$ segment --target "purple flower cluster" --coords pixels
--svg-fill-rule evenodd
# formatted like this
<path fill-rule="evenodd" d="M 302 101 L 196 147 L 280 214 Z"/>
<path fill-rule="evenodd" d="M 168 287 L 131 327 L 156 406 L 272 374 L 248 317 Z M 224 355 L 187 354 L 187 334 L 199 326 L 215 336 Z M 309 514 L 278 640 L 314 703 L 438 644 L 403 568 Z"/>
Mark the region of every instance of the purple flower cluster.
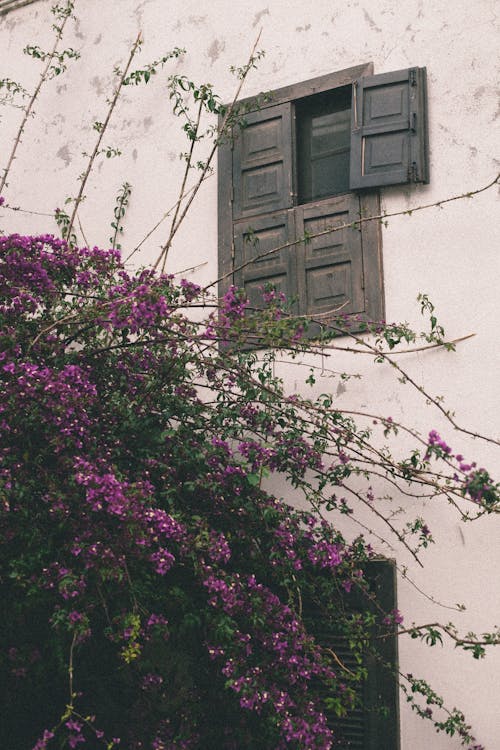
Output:
<path fill-rule="evenodd" d="M 255 746 L 262 731 L 263 747 L 328 749 L 333 742 L 323 708 L 325 690 L 347 709 L 352 702 L 327 650 L 318 645 L 303 623 L 301 597 L 325 602 L 324 616 L 348 629 L 338 597 L 363 584 L 362 567 L 370 551 L 361 539 L 350 546 L 331 525 L 268 495 L 261 480 L 267 471 L 282 472 L 295 486 L 307 488 L 309 481 L 337 481 L 337 472 L 349 470 L 349 445 L 340 439 L 335 468 L 325 470 L 322 459 L 324 433 L 301 421 L 301 399 L 284 397 L 268 366 L 257 372 L 253 357 L 219 351 L 209 340 L 238 341 L 250 316 L 245 295 L 231 286 L 207 324 L 194 321 L 186 311 L 203 298 L 198 285 L 145 271 L 128 274 L 115 251 L 72 248 L 51 236 L 0 238 L 0 508 L 2 590 L 13 621 L 8 623 L 7 646 L 18 649 L 9 677 L 8 693 L 33 680 L 42 705 L 53 715 L 40 663 L 48 659 L 47 672 L 62 706 L 54 742 L 73 748 L 103 739 L 88 718 L 102 710 L 110 736 L 118 732 L 130 750 Z M 69 653 L 74 665 L 78 713 L 66 714 Z M 54 736 L 41 725 L 35 750 L 44 750 Z M 284 303 L 279 293 L 269 292 L 268 303 L 278 308 Z M 467 473 L 470 497 L 475 492 L 473 471 Z M 37 649 L 43 655 L 35 664 L 28 656 Z M 30 697 L 20 691 L 19 706 Z"/>
<path fill-rule="evenodd" d="M 477 462 L 467 462 L 461 453 L 453 454 L 452 450 L 440 436 L 436 429 L 429 432 L 427 450 L 423 459 L 428 462 L 432 455 L 438 458 L 445 458 L 456 463 L 457 467 L 453 474 L 453 480 L 457 483 L 459 490 L 463 496 L 482 506 L 488 511 L 492 510 L 500 500 L 500 484 L 493 481 L 488 471 L 483 468 L 477 468 Z"/>

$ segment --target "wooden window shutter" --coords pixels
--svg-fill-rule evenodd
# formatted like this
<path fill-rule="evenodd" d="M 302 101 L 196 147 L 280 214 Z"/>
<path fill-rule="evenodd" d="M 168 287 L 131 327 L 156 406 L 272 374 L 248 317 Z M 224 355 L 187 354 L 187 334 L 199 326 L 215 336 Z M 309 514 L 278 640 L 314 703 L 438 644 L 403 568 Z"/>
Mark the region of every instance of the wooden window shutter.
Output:
<path fill-rule="evenodd" d="M 292 185 L 292 132 L 291 101 L 250 112 L 245 117 L 245 126 L 236 129 L 231 143 L 222 143 L 219 149 L 219 270 L 222 276 L 234 271 L 232 279 L 227 278 L 219 287 L 222 294 L 231 282 L 246 291 L 251 307 L 263 307 L 262 293 L 267 286 L 273 286 L 291 299 L 297 297 L 296 260 L 295 247 L 282 247 L 295 239 Z M 273 248 L 281 248 L 272 253 Z"/>
<path fill-rule="evenodd" d="M 362 313 L 365 309 L 363 286 L 363 264 L 361 232 L 359 226 L 345 226 L 359 219 L 360 209 L 358 196 L 350 194 L 313 204 L 307 204 L 296 208 L 296 238 L 312 237 L 296 247 L 298 273 L 298 293 L 303 313 L 320 316 L 337 311 L 348 314 Z M 344 226 L 339 231 L 335 231 L 335 227 Z"/>
<path fill-rule="evenodd" d="M 393 637 L 384 639 L 374 645 L 378 653 L 377 658 L 367 653 L 364 658 L 364 664 L 368 674 L 367 680 L 360 688 L 359 697 L 362 703 L 346 716 L 341 718 L 327 713 L 327 719 L 342 750 L 399 750 L 399 721 L 397 680 L 390 667 L 397 667 L 397 643 L 395 633 Z M 388 612 L 396 607 L 395 584 L 395 567 L 392 561 L 380 559 L 370 562 L 365 571 L 371 590 L 375 595 L 377 603 L 383 611 Z M 358 666 L 350 649 L 346 637 L 338 633 L 330 623 L 322 621 L 320 613 L 309 608 L 306 612 L 306 623 L 320 644 L 332 649 L 346 667 L 354 671 Z M 345 595 L 344 608 L 347 613 L 365 610 L 371 607 L 364 598 L 353 590 L 350 594 Z"/>
<path fill-rule="evenodd" d="M 371 188 L 413 182 L 428 182 L 426 107 L 426 68 L 411 68 L 379 75 L 362 77 L 354 83 L 351 116 L 352 129 L 351 144 L 350 189 Z"/>
<path fill-rule="evenodd" d="M 234 265 L 235 269 L 234 282 L 239 288 L 244 288 L 252 308 L 263 308 L 263 293 L 268 285 L 283 293 L 290 300 L 297 296 L 296 247 L 285 247 L 294 235 L 293 219 L 294 215 L 293 211 L 281 211 L 243 220 L 234 223 Z"/>
<path fill-rule="evenodd" d="M 292 150 L 291 103 L 287 102 L 252 112 L 245 116 L 245 126 L 240 129 L 235 137 L 233 151 L 233 179 L 234 195 L 233 216 L 234 220 L 287 208 L 293 206 L 292 181 Z"/>

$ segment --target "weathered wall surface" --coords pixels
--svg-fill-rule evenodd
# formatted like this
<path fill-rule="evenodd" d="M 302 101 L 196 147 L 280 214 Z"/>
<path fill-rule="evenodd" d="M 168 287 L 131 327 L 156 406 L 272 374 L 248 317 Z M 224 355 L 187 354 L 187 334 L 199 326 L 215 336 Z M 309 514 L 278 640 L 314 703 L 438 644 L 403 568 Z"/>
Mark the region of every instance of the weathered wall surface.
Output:
<path fill-rule="evenodd" d="M 107 245 L 116 193 L 125 179 L 134 186 L 122 246 L 132 251 L 176 201 L 184 168 L 178 155 L 186 146 L 167 99 L 166 78 L 172 72 L 184 73 L 197 82 L 210 81 L 224 100 L 231 99 L 236 85 L 228 66 L 243 64 L 260 29 L 265 56 L 244 86 L 246 96 L 373 60 L 376 74 L 411 66 L 427 66 L 429 98 L 430 185 L 381 190 L 382 207 L 389 213 L 433 202 L 487 185 L 500 170 L 498 152 L 500 115 L 498 53 L 500 7 L 495 0 L 456 1 L 394 0 L 313 0 L 231 1 L 155 0 L 76 0 L 77 23 L 69 26 L 64 43 L 81 51 L 82 59 L 46 85 L 27 128 L 4 195 L 10 205 L 22 207 L 23 213 L 0 209 L 0 228 L 5 232 L 55 231 L 52 211 L 77 192 L 77 179 L 86 165 L 82 152 L 92 150 L 96 134 L 91 123 L 104 118 L 114 80 L 113 67 L 123 64 L 140 30 L 145 41 L 137 64 L 155 59 L 178 44 L 188 51 L 179 61 L 170 63 L 148 86 L 126 88 L 104 142 L 123 151 L 121 158 L 101 160 L 90 180 L 79 215 L 88 243 Z M 407 320 L 420 327 L 417 293 L 426 292 L 434 302 L 450 337 L 476 334 L 459 345 L 455 355 L 435 350 L 400 356 L 413 377 L 433 395 L 442 395 L 459 423 L 500 439 L 498 377 L 500 369 L 498 283 L 500 276 L 498 189 L 494 187 L 474 198 L 392 219 L 382 231 L 387 320 Z M 500 568 L 499 522 L 483 518 L 474 525 L 460 525 L 449 509 L 428 502 L 425 512 L 438 544 L 424 555 L 425 568 L 416 568 L 401 550 L 380 549 L 399 558 L 420 590 L 442 604 L 435 604 L 403 579 L 399 587 L 399 606 L 424 622 L 456 620 L 462 630 L 485 630 L 500 622 L 500 594 L 496 571 Z M 400 641 L 401 671 L 425 675 L 450 704 L 465 707 L 480 741 L 490 750 L 498 748 L 499 726 L 500 654 L 478 663 L 451 650 L 435 653 L 412 641 Z M 337 381 L 318 376 L 318 392 L 337 387 L 338 404 L 413 422 L 424 433 L 439 428 L 458 451 L 463 439 L 382 367 L 376 371 L 367 361 L 338 356 L 324 360 L 334 370 L 360 371 L 363 377 L 338 387 Z M 215 175 L 206 181 L 168 259 L 170 272 L 198 266 L 189 276 L 202 285 L 217 278 L 217 191 Z M 0 78 L 9 77 L 32 89 L 40 67 L 20 52 L 28 42 L 47 48 L 52 42 L 50 0 L 43 0 L 0 18 Z M 435 733 L 402 705 L 402 750 L 457 750 L 461 741 Z M 2 106 L 0 125 L 0 168 L 4 168 L 21 116 L 20 110 Z M 142 246 L 133 261 L 144 264 L 154 260 L 170 226 L 167 218 Z M 497 450 L 478 440 L 466 449 L 494 472 Z M 283 374 L 293 389 L 301 374 L 297 366 L 283 365 Z M 468 611 L 460 616 L 442 608 L 461 601 Z M 412 501 L 400 497 L 396 502 L 404 506 Z"/>

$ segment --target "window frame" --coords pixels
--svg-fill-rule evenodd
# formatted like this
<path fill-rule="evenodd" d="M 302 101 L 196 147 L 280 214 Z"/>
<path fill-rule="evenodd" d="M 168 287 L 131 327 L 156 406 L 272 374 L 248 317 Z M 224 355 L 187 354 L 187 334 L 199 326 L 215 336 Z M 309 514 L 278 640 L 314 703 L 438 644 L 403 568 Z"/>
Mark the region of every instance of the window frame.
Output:
<path fill-rule="evenodd" d="M 20 9 L 24 7 L 32 4 L 40 0 L 0 0 L 0 17 L 6 15 L 10 12 Z"/>
<path fill-rule="evenodd" d="M 219 295 L 223 296 L 236 280 L 234 224 L 239 219 L 233 219 L 234 188 L 233 181 L 233 138 L 222 139 L 218 155 L 218 203 L 219 251 L 218 255 Z M 353 315 L 352 330 L 360 329 L 365 321 L 378 321 L 385 317 L 382 250 L 380 223 L 375 220 L 360 223 L 359 230 L 361 235 L 363 276 L 361 281 L 364 295 L 364 310 Z M 373 62 L 368 62 L 277 89 L 254 110 L 262 111 L 280 104 L 293 103 L 304 98 L 347 86 L 353 86 L 359 78 L 373 75 Z M 292 207 L 284 210 L 293 212 L 326 205 L 340 196 L 336 195 L 308 203 L 298 204 L 297 173 L 297 146 L 295 122 L 295 109 L 292 105 L 292 132 L 291 139 L 292 169 Z M 367 191 L 361 190 L 351 191 L 341 194 L 347 196 L 355 195 L 360 201 L 360 217 L 380 216 L 380 203 L 378 190 L 374 188 Z M 329 323 L 329 316 L 321 315 L 321 321 L 313 324 L 310 331 L 313 336 Z M 251 107 L 258 97 L 249 97 L 238 102 L 244 108 Z M 299 312 L 314 320 L 314 316 L 303 310 Z M 335 317 L 336 311 L 332 310 L 331 318 Z"/>

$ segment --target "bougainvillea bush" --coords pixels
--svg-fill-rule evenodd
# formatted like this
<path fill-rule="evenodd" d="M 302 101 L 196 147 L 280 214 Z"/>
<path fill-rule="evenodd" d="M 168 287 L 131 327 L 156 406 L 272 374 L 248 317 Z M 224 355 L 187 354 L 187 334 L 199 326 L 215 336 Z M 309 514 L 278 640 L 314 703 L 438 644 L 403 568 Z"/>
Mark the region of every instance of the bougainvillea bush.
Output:
<path fill-rule="evenodd" d="M 242 293 L 232 288 L 212 310 L 207 296 L 194 284 L 148 270 L 127 273 L 116 250 L 77 249 L 51 236 L 0 238 L 0 419 L 1 437 L 0 512 L 1 664 L 2 746 L 14 750 L 89 747 L 165 750 L 196 748 L 335 748 L 335 722 L 328 719 L 354 709 L 365 673 L 361 653 L 369 650 L 377 659 L 378 645 L 401 624 L 401 614 L 376 605 L 365 570 L 374 553 L 361 537 L 347 541 L 322 514 L 322 508 L 341 514 L 350 512 L 342 487 L 363 477 L 370 460 L 393 477 L 410 482 L 416 470 L 422 483 L 426 468 L 435 492 L 472 502 L 480 513 L 495 508 L 499 492 L 487 473 L 457 459 L 436 432 L 403 464 L 381 461 L 370 448 L 369 433 L 334 408 L 326 395 L 313 402 L 285 392 L 265 356 L 259 359 L 248 341 L 276 345 L 285 340 L 296 352 L 309 345 L 303 334 L 304 323 L 288 317 L 278 294 L 268 290 L 266 310 L 251 312 Z M 349 645 L 359 668 L 348 667 L 316 637 L 306 614 L 315 610 Z M 264 490 L 266 475 L 275 472 L 306 494 L 307 510 L 297 509 Z M 451 713 L 439 728 L 459 733 L 466 745 L 474 742 L 461 715 Z M 425 685 L 409 680 L 408 694 L 424 693 L 423 715 L 440 699 Z M 419 520 L 411 528 L 417 546 L 429 543 L 429 529 Z M 349 597 L 362 595 L 367 607 L 350 615 Z M 443 461 L 447 475 L 428 468 Z M 427 631 L 414 631 L 413 636 L 433 639 Z M 192 315 L 195 308 L 205 308 L 206 316 Z"/>

